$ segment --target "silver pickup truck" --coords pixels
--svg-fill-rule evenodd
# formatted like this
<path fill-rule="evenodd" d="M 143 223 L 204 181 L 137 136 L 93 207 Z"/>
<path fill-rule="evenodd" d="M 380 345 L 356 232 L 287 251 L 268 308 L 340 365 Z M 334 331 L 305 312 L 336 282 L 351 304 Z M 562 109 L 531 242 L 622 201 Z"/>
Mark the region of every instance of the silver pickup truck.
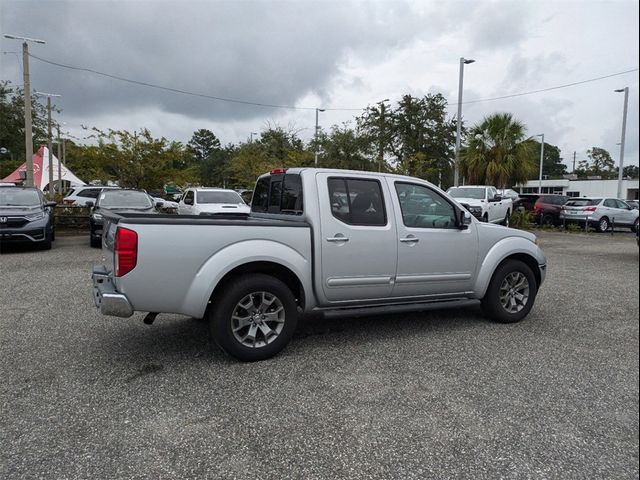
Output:
<path fill-rule="evenodd" d="M 93 269 L 94 301 L 102 314 L 129 317 L 136 311 L 149 312 L 145 321 L 150 324 L 158 313 L 175 313 L 208 320 L 212 337 L 225 352 L 243 361 L 261 360 L 273 356 L 285 347 L 291 338 L 301 314 L 318 311 L 330 315 L 349 315 L 464 306 L 480 304 L 486 315 L 499 322 L 517 322 L 529 313 L 545 275 L 546 259 L 533 234 L 479 221 L 440 189 L 423 180 L 403 176 L 355 171 L 298 168 L 289 170 L 277 169 L 258 178 L 248 217 L 214 217 L 106 213 L 102 243 L 107 263 Z"/>

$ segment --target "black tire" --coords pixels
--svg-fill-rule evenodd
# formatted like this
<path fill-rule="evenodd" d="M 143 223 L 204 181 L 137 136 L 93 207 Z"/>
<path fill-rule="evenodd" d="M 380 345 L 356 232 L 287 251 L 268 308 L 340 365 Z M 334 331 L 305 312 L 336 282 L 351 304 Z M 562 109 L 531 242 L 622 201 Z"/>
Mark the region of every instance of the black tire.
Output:
<path fill-rule="evenodd" d="M 638 232 L 639 224 L 639 219 L 636 219 L 632 227 L 631 226 L 631 231 L 635 233 L 636 232 Z"/>
<path fill-rule="evenodd" d="M 596 227 L 597 231 L 601 233 L 605 233 L 608 229 L 610 225 L 609 220 L 606 216 L 604 216 L 597 222 Z"/>
<path fill-rule="evenodd" d="M 212 302 L 212 307 L 207 312 L 210 333 L 212 338 L 219 347 L 229 355 L 239 360 L 247 362 L 258 361 L 272 357 L 281 351 L 289 342 L 297 326 L 299 315 L 294 295 L 284 283 L 276 278 L 263 274 L 253 274 L 237 277 L 228 282 L 215 297 Z M 262 321 L 258 319 L 248 321 L 260 322 L 277 336 L 268 341 L 261 328 L 256 324 L 247 323 L 243 328 L 239 323 L 235 325 L 237 330 L 234 334 L 234 322 L 238 321 L 239 314 L 244 314 L 248 318 L 252 317 L 250 311 L 243 308 L 239 303 L 252 294 L 251 300 L 259 300 L 262 293 L 276 298 L 263 313 L 274 315 L 280 310 L 277 301 L 282 308 L 282 321 Z M 251 347 L 243 343 L 236 336 L 236 332 L 239 337 L 247 333 L 248 340 L 253 337 L 253 346 L 259 343 L 262 345 Z M 249 333 L 254 326 L 254 336 L 250 338 Z M 281 330 L 276 334 L 276 330 L 281 323 Z"/>
<path fill-rule="evenodd" d="M 101 246 L 101 238 L 98 238 L 96 237 L 92 234 L 90 234 L 90 246 L 93 248 L 100 248 Z"/>
<path fill-rule="evenodd" d="M 50 250 L 52 247 L 52 241 L 51 234 L 49 234 L 45 233 L 45 239 L 40 245 L 40 249 L 43 250 Z"/>
<path fill-rule="evenodd" d="M 510 225 L 510 218 L 511 214 L 510 210 L 508 210 L 502 223 L 503 226 L 509 227 Z"/>
<path fill-rule="evenodd" d="M 549 214 L 544 214 L 541 218 L 541 225 L 549 226 L 550 225 L 555 225 L 555 223 L 556 223 L 554 218 L 553 215 Z"/>
<path fill-rule="evenodd" d="M 488 223 L 488 213 L 485 213 L 482 218 L 482 220 L 483 222 Z"/>
<path fill-rule="evenodd" d="M 529 266 L 522 262 L 517 260 L 506 260 L 498 267 L 494 273 L 481 304 L 485 315 L 495 321 L 501 323 L 515 323 L 527 316 L 533 306 L 537 292 L 537 285 L 534 274 Z M 503 304 L 501 300 L 501 288 L 504 282 L 508 282 L 508 277 L 513 274 L 515 275 L 522 274 L 528 283 L 528 296 L 526 302 L 519 311 L 509 311 Z"/>

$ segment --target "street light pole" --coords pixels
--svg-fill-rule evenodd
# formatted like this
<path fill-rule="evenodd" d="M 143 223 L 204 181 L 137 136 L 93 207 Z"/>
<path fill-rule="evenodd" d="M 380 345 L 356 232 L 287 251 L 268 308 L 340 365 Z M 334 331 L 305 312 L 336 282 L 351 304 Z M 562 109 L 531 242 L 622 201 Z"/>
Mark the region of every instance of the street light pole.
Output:
<path fill-rule="evenodd" d="M 377 103 L 380 107 L 380 115 L 379 138 L 379 148 L 378 171 L 380 172 L 382 171 L 382 167 L 384 160 L 384 132 L 385 110 L 386 106 L 385 103 L 390 100 L 387 98 Z"/>
<path fill-rule="evenodd" d="M 35 91 L 36 95 L 47 96 L 48 126 L 48 158 L 49 180 L 49 197 L 52 201 L 54 198 L 54 174 L 53 170 L 52 149 L 52 132 L 51 109 L 52 111 L 51 98 L 54 97 L 58 97 L 62 96 L 58 94 L 54 94 L 39 92 Z"/>
<path fill-rule="evenodd" d="M 458 105 L 456 127 L 456 145 L 455 152 L 454 175 L 454 186 L 459 187 L 459 157 L 461 141 L 461 127 L 463 86 L 464 66 L 466 64 L 470 64 L 475 62 L 475 60 L 461 57 L 459 61 L 459 80 Z"/>
<path fill-rule="evenodd" d="M 542 134 L 535 135 L 541 137 L 541 147 L 540 156 L 539 175 L 539 179 L 538 194 L 542 194 L 542 185 L 543 169 L 544 147 L 544 133 Z"/>
<path fill-rule="evenodd" d="M 250 143 L 253 143 L 253 136 L 259 134 L 256 132 L 250 132 Z"/>
<path fill-rule="evenodd" d="M 314 162 L 316 169 L 318 166 L 319 147 L 318 143 L 319 121 L 319 112 L 325 112 L 325 109 L 316 108 L 315 111 L 315 131 L 314 135 L 315 143 L 315 155 Z"/>
<path fill-rule="evenodd" d="M 26 169 L 26 174 L 25 185 L 30 187 L 34 186 L 33 171 L 33 149 L 32 126 L 31 100 L 29 62 L 28 42 L 32 42 L 41 44 L 45 44 L 45 41 L 36 39 L 6 34 L 3 36 L 9 39 L 22 40 L 23 66 L 23 82 L 24 104 L 25 141 Z"/>
<path fill-rule="evenodd" d="M 623 117 L 620 150 L 619 168 L 618 177 L 617 194 L 617 198 L 621 198 L 622 192 L 622 184 L 624 161 L 624 153 L 626 130 L 627 113 L 628 109 L 628 104 L 629 88 L 625 87 L 624 89 L 616 89 L 615 92 L 620 93 L 624 92 L 624 100 Z"/>

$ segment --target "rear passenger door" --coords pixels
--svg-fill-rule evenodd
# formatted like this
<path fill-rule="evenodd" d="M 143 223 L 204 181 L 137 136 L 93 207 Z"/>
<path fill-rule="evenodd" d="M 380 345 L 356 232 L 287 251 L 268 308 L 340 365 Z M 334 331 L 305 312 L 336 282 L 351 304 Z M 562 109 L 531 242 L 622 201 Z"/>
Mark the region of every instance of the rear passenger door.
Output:
<path fill-rule="evenodd" d="M 397 262 L 397 236 L 391 206 L 389 191 L 386 183 L 365 175 L 351 174 L 344 176 L 326 173 L 318 173 L 316 178 L 319 192 L 321 227 L 321 247 L 322 288 L 327 300 L 332 303 L 360 301 L 376 301 L 391 297 Z"/>

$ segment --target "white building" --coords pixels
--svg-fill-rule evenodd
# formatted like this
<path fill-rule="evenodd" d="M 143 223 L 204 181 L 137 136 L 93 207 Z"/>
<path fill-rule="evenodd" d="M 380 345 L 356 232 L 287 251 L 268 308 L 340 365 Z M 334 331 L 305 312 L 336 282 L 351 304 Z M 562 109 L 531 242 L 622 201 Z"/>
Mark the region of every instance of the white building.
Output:
<path fill-rule="evenodd" d="M 617 198 L 618 179 L 606 180 L 599 179 L 587 180 L 578 180 L 564 178 L 555 180 L 542 180 L 542 193 L 549 193 L 566 195 L 572 197 L 606 197 Z M 621 199 L 631 200 L 639 198 L 639 179 L 627 179 L 622 181 Z M 522 185 L 513 186 L 514 190 L 519 193 L 538 193 L 539 180 L 531 180 Z"/>

